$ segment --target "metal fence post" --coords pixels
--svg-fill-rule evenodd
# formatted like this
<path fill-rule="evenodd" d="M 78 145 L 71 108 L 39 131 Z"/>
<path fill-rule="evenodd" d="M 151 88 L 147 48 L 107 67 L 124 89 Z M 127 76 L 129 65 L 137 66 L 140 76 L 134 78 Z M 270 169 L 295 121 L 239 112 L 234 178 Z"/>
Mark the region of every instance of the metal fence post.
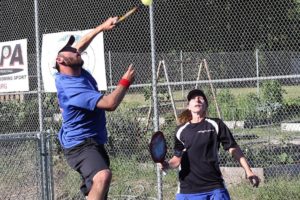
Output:
<path fill-rule="evenodd" d="M 154 114 L 153 119 L 154 127 L 154 131 L 158 131 L 159 127 L 159 117 L 158 108 L 157 89 L 157 81 L 155 65 L 155 60 L 156 62 L 155 56 L 156 52 L 155 48 L 155 44 L 154 25 L 154 16 L 153 18 L 154 12 L 154 7 L 153 9 L 154 2 L 149 8 L 150 25 L 151 41 L 151 48 L 152 76 L 152 83 L 153 89 L 152 87 L 153 103 L 153 110 Z M 162 182 L 161 173 L 159 168 L 158 165 L 156 169 L 157 173 L 157 177 L 158 195 L 158 199 L 161 200 L 163 199 L 162 188 Z"/>
<path fill-rule="evenodd" d="M 49 180 L 47 181 L 47 185 L 48 199 L 50 200 L 54 200 L 54 188 L 53 173 L 53 169 L 52 164 L 53 160 L 52 150 L 53 146 L 52 137 L 51 131 L 47 131 L 46 134 L 46 142 L 45 146 L 47 151 L 46 154 L 45 159 L 46 157 L 46 169 L 47 175 L 48 175 L 46 180 Z"/>
<path fill-rule="evenodd" d="M 46 200 L 50 200 L 49 194 L 50 194 L 47 180 L 49 176 L 47 169 L 48 169 L 47 164 L 48 166 L 47 159 L 47 154 L 46 137 L 44 132 L 43 131 L 43 117 L 42 98 L 41 77 L 41 71 L 40 42 L 39 17 L 39 13 L 38 0 L 34 0 L 34 7 L 35 29 L 35 41 L 36 59 L 37 77 L 38 89 L 37 87 L 38 93 L 38 99 L 39 121 L 39 131 L 41 135 L 40 139 L 41 145 L 41 167 L 42 173 L 41 177 L 42 179 L 41 181 L 43 190 L 42 195 L 43 199 Z"/>

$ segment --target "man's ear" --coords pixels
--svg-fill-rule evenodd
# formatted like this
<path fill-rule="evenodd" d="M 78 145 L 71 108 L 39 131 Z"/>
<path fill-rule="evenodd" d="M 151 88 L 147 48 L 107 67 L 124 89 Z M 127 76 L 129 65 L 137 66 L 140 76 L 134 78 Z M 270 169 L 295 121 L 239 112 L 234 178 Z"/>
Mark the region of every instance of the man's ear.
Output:
<path fill-rule="evenodd" d="M 64 61 L 65 60 L 61 57 L 59 55 L 56 59 L 56 61 L 58 64 L 62 64 Z"/>

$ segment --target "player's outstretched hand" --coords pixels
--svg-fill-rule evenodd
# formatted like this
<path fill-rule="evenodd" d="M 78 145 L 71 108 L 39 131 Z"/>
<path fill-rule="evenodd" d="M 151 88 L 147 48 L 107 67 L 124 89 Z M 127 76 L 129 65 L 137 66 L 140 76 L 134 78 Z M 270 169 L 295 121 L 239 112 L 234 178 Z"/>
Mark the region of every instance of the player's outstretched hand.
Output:
<path fill-rule="evenodd" d="M 118 17 L 111 17 L 109 18 L 104 22 L 101 24 L 102 28 L 103 31 L 110 30 L 114 28 L 115 26 L 115 24 L 118 19 Z"/>
<path fill-rule="evenodd" d="M 134 81 L 135 75 L 135 71 L 132 64 L 130 64 L 127 71 L 125 73 L 122 77 L 122 79 L 126 79 L 132 84 Z"/>
<path fill-rule="evenodd" d="M 165 160 L 163 163 L 158 163 L 158 165 L 160 169 L 160 170 L 165 171 L 169 169 L 169 165 L 168 161 Z"/>
<path fill-rule="evenodd" d="M 258 187 L 260 182 L 260 181 L 259 177 L 254 174 L 249 176 L 248 177 L 248 178 L 250 182 L 253 186 L 254 187 Z"/>

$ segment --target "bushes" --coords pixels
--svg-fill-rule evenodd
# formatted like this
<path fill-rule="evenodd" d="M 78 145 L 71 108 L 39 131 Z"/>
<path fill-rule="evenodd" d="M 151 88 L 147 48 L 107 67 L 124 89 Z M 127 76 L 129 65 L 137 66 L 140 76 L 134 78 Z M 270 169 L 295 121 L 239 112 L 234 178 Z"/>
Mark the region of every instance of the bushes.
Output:
<path fill-rule="evenodd" d="M 35 97 L 31 97 L 31 98 L 22 102 L 14 101 L 0 102 L 0 122 L 3 126 L 0 126 L 0 134 L 6 133 L 29 132 L 39 131 L 39 108 L 38 101 Z M 53 113 L 59 113 L 58 104 L 56 101 L 56 94 L 46 94 L 42 102 L 43 110 L 43 126 L 44 130 L 53 129 L 57 132 L 60 127 L 60 122 L 58 123 L 53 120 Z"/>
<path fill-rule="evenodd" d="M 300 120 L 300 99 L 299 97 L 294 99 L 290 99 L 286 101 L 285 100 L 284 107 L 282 115 L 286 116 L 285 117 L 284 119 L 288 121 L 289 120 L 293 119 L 298 118 L 299 122 Z"/>
<path fill-rule="evenodd" d="M 271 146 L 268 144 L 259 146 L 255 146 L 251 144 L 242 144 L 240 146 L 245 156 L 252 167 L 258 167 L 267 168 L 273 166 L 292 164 L 296 163 L 300 158 L 299 145 L 290 144 L 284 145 L 275 145 Z M 220 147 L 220 162 L 221 166 L 228 167 L 234 167 L 238 166 L 238 164 L 227 151 L 225 151 Z"/>
<path fill-rule="evenodd" d="M 250 93 L 244 96 L 239 95 L 235 96 L 231 93 L 229 89 L 225 89 L 220 91 L 217 96 L 217 101 L 221 110 L 222 115 L 223 119 L 227 121 L 232 120 L 243 120 L 248 121 L 249 128 L 250 127 L 256 124 L 278 123 L 287 118 L 290 118 L 291 114 L 294 115 L 299 115 L 300 109 L 300 100 L 289 101 L 289 103 L 284 103 L 283 98 L 283 94 L 286 92 L 283 90 L 279 81 L 273 80 L 269 81 L 269 80 L 262 83 L 260 94 Z"/>
<path fill-rule="evenodd" d="M 277 104 L 275 103 L 282 104 L 283 102 L 283 93 L 285 93 L 285 90 L 283 90 L 279 81 L 273 80 L 269 81 L 267 81 L 263 82 L 261 89 L 261 102 L 264 104 Z"/>
<path fill-rule="evenodd" d="M 249 94 L 248 94 L 244 97 L 239 97 L 237 105 L 240 109 L 240 115 L 239 119 L 241 120 L 257 118 L 259 114 L 256 108 L 260 103 L 260 99 L 259 98 L 256 94 L 252 93 L 251 93 Z"/>
<path fill-rule="evenodd" d="M 126 104 L 122 104 L 123 107 L 119 107 L 117 111 L 107 113 L 107 126 L 109 137 L 108 147 L 108 151 L 113 155 L 120 155 L 128 157 L 135 155 L 143 156 L 145 149 L 149 149 L 145 147 L 146 141 L 145 135 L 145 131 L 143 130 L 139 116 L 140 113 L 137 113 L 131 108 L 126 107 Z"/>
<path fill-rule="evenodd" d="M 223 118 L 227 120 L 239 120 L 239 112 L 235 104 L 236 102 L 236 100 L 234 96 L 230 91 L 229 89 L 223 89 L 225 90 L 221 90 L 217 97 L 217 102 L 219 102 L 219 105 L 221 109 L 221 113 Z"/>
<path fill-rule="evenodd" d="M 10 101 L 8 102 L 1 102 L 0 105 L 0 122 L 3 126 L 0 126 L 0 132 L 1 134 L 6 133 L 27 132 L 34 131 L 38 130 L 39 125 L 38 116 L 38 109 L 37 102 L 35 101 L 21 102 L 14 101 Z"/>

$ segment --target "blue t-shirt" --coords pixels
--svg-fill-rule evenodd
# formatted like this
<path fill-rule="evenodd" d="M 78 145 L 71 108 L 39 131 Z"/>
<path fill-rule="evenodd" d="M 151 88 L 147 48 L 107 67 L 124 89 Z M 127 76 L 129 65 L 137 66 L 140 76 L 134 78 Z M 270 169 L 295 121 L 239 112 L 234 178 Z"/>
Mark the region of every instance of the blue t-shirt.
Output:
<path fill-rule="evenodd" d="M 70 148 L 75 146 L 79 144 L 88 138 L 94 138 L 99 144 L 103 144 L 107 142 L 107 135 L 105 111 L 96 107 L 97 103 L 103 96 L 98 90 L 96 81 L 91 75 L 90 73 L 83 69 L 80 76 L 71 76 L 58 73 L 57 72 L 55 81 L 56 85 L 59 104 L 62 113 L 63 121 L 62 126 L 59 132 L 59 139 L 61 144 L 63 148 Z"/>

